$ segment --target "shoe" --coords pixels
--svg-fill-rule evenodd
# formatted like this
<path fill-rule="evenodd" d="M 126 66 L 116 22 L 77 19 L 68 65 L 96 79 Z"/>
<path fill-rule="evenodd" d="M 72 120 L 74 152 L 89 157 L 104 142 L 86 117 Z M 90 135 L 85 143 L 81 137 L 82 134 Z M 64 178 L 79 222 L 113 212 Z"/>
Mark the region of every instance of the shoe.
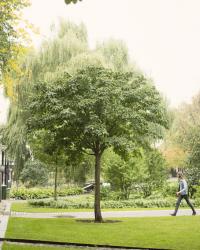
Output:
<path fill-rule="evenodd" d="M 173 213 L 169 215 L 173 216 L 177 216 L 176 215 L 175 213 Z"/>
<path fill-rule="evenodd" d="M 192 215 L 195 216 L 196 214 L 196 212 L 193 212 Z"/>

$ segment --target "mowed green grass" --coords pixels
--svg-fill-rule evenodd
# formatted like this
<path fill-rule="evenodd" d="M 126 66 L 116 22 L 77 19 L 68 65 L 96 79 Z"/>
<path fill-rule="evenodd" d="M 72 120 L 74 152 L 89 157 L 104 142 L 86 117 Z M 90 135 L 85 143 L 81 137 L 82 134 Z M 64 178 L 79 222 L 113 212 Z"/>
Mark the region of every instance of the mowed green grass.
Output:
<path fill-rule="evenodd" d="M 12 217 L 9 219 L 8 228 L 6 233 L 6 237 L 15 238 L 19 238 L 40 240 L 61 241 L 76 243 L 105 244 L 112 245 L 137 247 L 162 248 L 169 249 L 200 250 L 200 216 L 179 216 L 177 217 L 159 217 L 137 218 L 120 218 L 121 222 L 111 223 L 91 223 L 81 222 L 74 219 L 65 218 L 51 219 L 42 219 L 16 218 Z"/>
<path fill-rule="evenodd" d="M 47 213 L 62 212 L 66 212 L 83 211 L 93 211 L 93 209 L 68 209 L 60 208 L 62 209 L 57 208 L 39 207 L 32 206 L 27 202 L 14 202 L 11 207 L 11 211 L 18 212 L 36 213 Z"/>
<path fill-rule="evenodd" d="M 3 249 L 1 250 L 67 250 L 65 249 L 70 250 L 79 250 L 82 248 L 78 248 L 64 247 L 57 247 L 47 246 L 49 247 L 45 246 L 36 246 L 26 245 L 10 243 L 4 243 L 3 245 Z"/>

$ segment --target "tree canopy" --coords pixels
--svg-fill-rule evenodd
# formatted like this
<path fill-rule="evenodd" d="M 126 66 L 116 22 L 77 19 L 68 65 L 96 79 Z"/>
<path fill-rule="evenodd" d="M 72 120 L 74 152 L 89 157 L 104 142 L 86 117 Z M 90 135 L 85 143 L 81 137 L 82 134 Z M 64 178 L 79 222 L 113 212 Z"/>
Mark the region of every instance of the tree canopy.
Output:
<path fill-rule="evenodd" d="M 0 0 L 0 42 L 1 40 L 0 47 L 0 83 L 4 85 L 6 93 L 9 97 L 13 98 L 14 94 L 15 94 L 14 85 L 16 83 L 17 79 L 21 77 L 24 73 L 20 66 L 20 63 L 29 49 L 31 45 L 30 37 L 27 31 L 33 28 L 28 22 L 22 19 L 21 10 L 29 5 L 29 0 Z"/>

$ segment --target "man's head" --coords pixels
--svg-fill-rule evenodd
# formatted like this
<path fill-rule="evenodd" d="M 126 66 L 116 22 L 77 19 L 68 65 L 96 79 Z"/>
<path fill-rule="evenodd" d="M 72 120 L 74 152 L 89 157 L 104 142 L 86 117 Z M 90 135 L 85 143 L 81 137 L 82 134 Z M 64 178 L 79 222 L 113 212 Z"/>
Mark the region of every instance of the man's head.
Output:
<path fill-rule="evenodd" d="M 178 179 L 183 179 L 184 177 L 182 172 L 178 172 L 177 175 Z"/>

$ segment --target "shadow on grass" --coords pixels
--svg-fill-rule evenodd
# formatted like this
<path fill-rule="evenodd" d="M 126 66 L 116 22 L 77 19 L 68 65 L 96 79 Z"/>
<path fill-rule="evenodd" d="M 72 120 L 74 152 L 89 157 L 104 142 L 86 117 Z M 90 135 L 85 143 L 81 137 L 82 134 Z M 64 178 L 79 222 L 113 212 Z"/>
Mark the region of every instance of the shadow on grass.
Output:
<path fill-rule="evenodd" d="M 75 220 L 78 222 L 89 223 L 117 223 L 122 222 L 124 221 L 116 220 L 104 220 L 101 222 L 96 222 L 95 220 L 89 219 L 79 219 Z"/>
<path fill-rule="evenodd" d="M 74 218 L 75 216 L 66 215 L 62 214 L 64 215 L 60 214 L 62 215 L 56 215 L 55 218 Z"/>

